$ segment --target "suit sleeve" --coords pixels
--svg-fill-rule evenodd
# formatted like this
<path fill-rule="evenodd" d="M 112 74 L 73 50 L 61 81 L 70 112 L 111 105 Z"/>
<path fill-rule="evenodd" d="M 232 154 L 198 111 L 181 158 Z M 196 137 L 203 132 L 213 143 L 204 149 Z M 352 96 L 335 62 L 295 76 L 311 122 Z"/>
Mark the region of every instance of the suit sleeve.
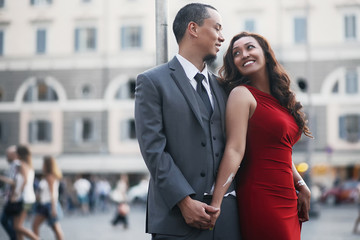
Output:
<path fill-rule="evenodd" d="M 195 194 L 195 192 L 177 166 L 172 157 L 166 150 L 167 139 L 165 133 L 164 133 L 162 112 L 162 99 L 161 95 L 150 78 L 143 74 L 141 74 L 137 77 L 135 99 L 135 117 L 136 133 L 142 155 L 153 180 L 155 185 L 155 190 L 158 191 L 169 209 L 173 208 L 179 201 L 189 195 Z"/>

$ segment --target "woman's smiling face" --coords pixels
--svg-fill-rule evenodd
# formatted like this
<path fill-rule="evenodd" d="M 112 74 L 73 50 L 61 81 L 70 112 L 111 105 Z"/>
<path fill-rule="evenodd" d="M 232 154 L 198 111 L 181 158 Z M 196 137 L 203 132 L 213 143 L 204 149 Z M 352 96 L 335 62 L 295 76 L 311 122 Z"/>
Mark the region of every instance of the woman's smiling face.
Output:
<path fill-rule="evenodd" d="M 232 51 L 234 63 L 240 73 L 244 76 L 248 76 L 260 71 L 266 70 L 266 62 L 263 50 L 255 38 L 246 36 L 241 38 L 234 42 L 233 47 L 233 51 Z"/>

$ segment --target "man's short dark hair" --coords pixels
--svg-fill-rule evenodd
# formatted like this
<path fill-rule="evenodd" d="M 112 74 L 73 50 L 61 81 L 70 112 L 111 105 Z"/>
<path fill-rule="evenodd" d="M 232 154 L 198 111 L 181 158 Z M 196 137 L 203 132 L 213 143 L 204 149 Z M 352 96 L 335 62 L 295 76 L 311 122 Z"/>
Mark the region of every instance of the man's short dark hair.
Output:
<path fill-rule="evenodd" d="M 204 23 L 204 19 L 210 18 L 210 16 L 207 8 L 209 8 L 217 11 L 217 9 L 216 9 L 210 5 L 198 3 L 192 3 L 187 5 L 180 9 L 175 18 L 173 24 L 173 31 L 176 38 L 177 44 L 181 41 L 184 36 L 187 27 L 190 22 L 194 22 L 200 26 Z"/>

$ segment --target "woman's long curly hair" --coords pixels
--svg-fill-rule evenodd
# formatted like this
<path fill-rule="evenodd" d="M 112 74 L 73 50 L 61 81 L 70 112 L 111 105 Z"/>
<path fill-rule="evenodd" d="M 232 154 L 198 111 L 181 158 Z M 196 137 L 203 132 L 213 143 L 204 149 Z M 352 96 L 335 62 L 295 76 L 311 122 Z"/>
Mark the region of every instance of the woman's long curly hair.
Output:
<path fill-rule="evenodd" d="M 248 78 L 240 73 L 234 63 L 233 48 L 234 43 L 241 38 L 246 37 L 252 37 L 257 41 L 263 50 L 270 82 L 270 87 L 271 95 L 275 97 L 280 103 L 280 105 L 288 109 L 291 114 L 294 118 L 299 128 L 299 134 L 303 133 L 307 136 L 312 138 L 312 135 L 307 125 L 307 121 L 305 118 L 305 114 L 301 111 L 302 107 L 301 103 L 296 100 L 295 95 L 290 89 L 290 78 L 280 63 L 276 60 L 275 55 L 267 40 L 260 35 L 254 33 L 242 32 L 233 37 L 228 48 L 223 60 L 223 65 L 219 71 L 220 78 L 219 80 L 223 85 L 228 94 L 234 88 L 242 84 L 252 85 L 251 84 Z"/>

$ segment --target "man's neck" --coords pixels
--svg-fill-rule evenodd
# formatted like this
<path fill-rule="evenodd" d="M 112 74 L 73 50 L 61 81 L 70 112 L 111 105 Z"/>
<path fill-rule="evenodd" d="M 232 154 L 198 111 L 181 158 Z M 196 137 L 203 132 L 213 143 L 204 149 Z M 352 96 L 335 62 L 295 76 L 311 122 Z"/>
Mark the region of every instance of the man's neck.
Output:
<path fill-rule="evenodd" d="M 190 62 L 201 72 L 202 72 L 205 66 L 205 63 L 203 59 L 196 54 L 192 53 L 188 51 L 182 51 L 180 48 L 179 53 L 179 54 Z"/>

